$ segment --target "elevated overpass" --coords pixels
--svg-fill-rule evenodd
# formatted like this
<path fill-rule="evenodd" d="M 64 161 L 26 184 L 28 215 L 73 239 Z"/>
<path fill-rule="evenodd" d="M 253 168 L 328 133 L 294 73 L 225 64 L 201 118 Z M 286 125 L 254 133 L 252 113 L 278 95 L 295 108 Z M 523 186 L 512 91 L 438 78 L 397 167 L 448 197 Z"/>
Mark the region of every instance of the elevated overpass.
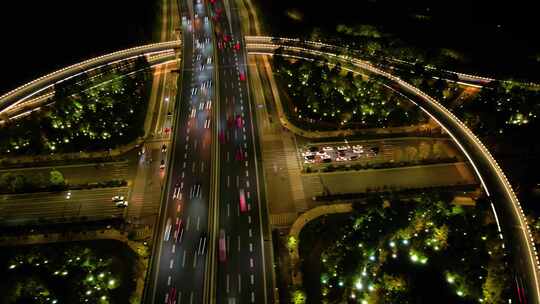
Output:
<path fill-rule="evenodd" d="M 390 86 L 402 93 L 412 102 L 417 105 L 428 115 L 440 124 L 442 128 L 446 131 L 470 162 L 490 202 L 490 206 L 495 218 L 499 235 L 510 254 L 513 272 L 513 280 L 519 285 L 515 288 L 522 288 L 528 303 L 540 304 L 540 287 L 538 278 L 539 274 L 540 264 L 530 229 L 519 201 L 503 171 L 486 147 L 472 131 L 452 113 L 437 101 L 412 85 L 401 79 L 380 69 L 369 62 L 352 57 L 350 52 L 345 52 L 342 47 L 334 46 L 322 43 L 296 39 L 253 36 L 245 36 L 245 42 L 249 55 L 258 55 L 273 56 L 276 50 L 281 47 L 281 56 L 321 61 L 324 57 L 335 62 L 340 62 L 343 68 L 379 76 L 386 80 Z M 492 79 L 464 74 L 458 75 L 461 80 L 483 85 Z"/>
<path fill-rule="evenodd" d="M 141 56 L 148 56 L 156 59 L 151 63 L 156 64 L 165 62 L 175 58 L 175 54 L 174 50 L 181 47 L 181 40 L 176 40 L 167 42 L 155 43 L 131 48 L 92 58 L 58 70 L 43 76 L 14 89 L 0 96 L 0 115 L 4 114 L 33 97 L 51 88 L 56 84 L 60 83 L 83 73 L 91 71 L 107 65 L 109 65 Z"/>

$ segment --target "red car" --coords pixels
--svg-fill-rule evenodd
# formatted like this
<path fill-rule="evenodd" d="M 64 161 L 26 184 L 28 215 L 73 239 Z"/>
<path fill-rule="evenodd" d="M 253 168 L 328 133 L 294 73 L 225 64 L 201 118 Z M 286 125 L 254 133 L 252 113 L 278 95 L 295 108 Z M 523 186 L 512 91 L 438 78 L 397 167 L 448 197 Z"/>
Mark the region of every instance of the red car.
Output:
<path fill-rule="evenodd" d="M 220 231 L 219 242 L 219 261 L 221 262 L 225 262 L 226 260 L 226 243 L 225 232 L 222 228 Z"/>
<path fill-rule="evenodd" d="M 243 126 L 243 121 L 241 115 L 237 115 L 236 118 L 236 125 L 238 128 L 242 128 Z"/>
<path fill-rule="evenodd" d="M 245 212 L 247 211 L 247 207 L 245 195 L 244 189 L 243 188 L 239 190 L 239 200 L 240 210 L 241 212 Z"/>
<path fill-rule="evenodd" d="M 238 161 L 242 161 L 246 159 L 245 158 L 244 152 L 242 148 L 238 148 L 235 155 L 235 159 Z"/>
<path fill-rule="evenodd" d="M 171 287 L 171 288 L 168 293 L 166 299 L 167 297 L 167 304 L 176 304 L 176 298 L 177 294 L 176 289 L 175 287 Z"/>
<path fill-rule="evenodd" d="M 219 136 L 219 140 L 221 144 L 227 143 L 226 142 L 226 137 L 224 131 L 220 131 Z"/>
<path fill-rule="evenodd" d="M 246 78 L 244 73 L 242 72 L 241 71 L 239 77 L 241 81 L 245 81 Z"/>

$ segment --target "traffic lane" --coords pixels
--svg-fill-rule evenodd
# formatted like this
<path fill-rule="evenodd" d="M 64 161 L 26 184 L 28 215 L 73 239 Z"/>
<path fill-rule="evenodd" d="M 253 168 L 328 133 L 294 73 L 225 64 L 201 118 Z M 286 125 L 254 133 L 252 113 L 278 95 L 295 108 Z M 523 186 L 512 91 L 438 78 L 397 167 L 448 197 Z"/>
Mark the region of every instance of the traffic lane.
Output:
<path fill-rule="evenodd" d="M 175 183 L 180 182 L 181 187 L 182 199 L 184 203 L 181 214 L 184 225 L 184 233 L 182 243 L 178 248 L 179 252 L 176 256 L 178 265 L 181 253 L 182 265 L 190 264 L 190 255 L 195 266 L 199 265 L 196 260 L 196 256 L 189 254 L 195 250 L 198 243 L 200 234 L 199 231 L 207 227 L 207 201 L 209 190 L 209 182 L 202 183 L 201 190 L 201 197 L 197 198 L 190 198 L 190 193 L 195 185 L 201 183 L 201 177 L 205 180 L 209 179 L 208 166 L 202 164 L 208 164 L 208 154 L 209 145 L 197 144 L 198 138 L 206 136 L 207 131 L 203 130 L 188 131 L 197 120 L 203 120 L 199 117 L 188 120 L 188 126 L 178 136 L 180 146 L 178 150 L 181 156 L 176 158 L 173 169 L 175 173 L 170 183 Z M 192 293 L 192 290 L 200 290 L 202 286 L 202 281 L 197 282 L 193 280 L 194 275 L 202 278 L 203 273 L 200 269 L 194 273 L 189 269 L 179 269 L 170 275 L 171 279 L 167 275 L 167 285 L 175 286 L 179 291 L 184 290 L 186 295 Z M 171 243 L 164 245 L 161 270 L 167 272 L 175 262 L 170 263 L 170 259 L 174 260 L 172 249 L 172 243 L 169 241 L 164 243 Z M 170 204 L 168 213 L 173 220 L 178 213 L 177 208 L 175 204 Z M 193 230 L 198 231 L 194 234 L 190 233 Z M 173 193 L 169 193 L 169 201 Z M 181 282 L 181 286 L 174 282 Z M 200 168 L 196 168 L 198 163 Z M 193 208 L 198 206 L 203 208 Z M 182 133 L 186 134 L 185 138 Z M 192 222 L 196 219 L 196 223 Z"/>
<path fill-rule="evenodd" d="M 226 285 L 228 280 L 230 284 L 237 284 L 234 282 L 248 283 L 241 292 L 241 298 L 257 301 L 263 300 L 261 289 L 256 287 L 256 282 L 262 285 L 262 264 L 260 243 L 260 233 L 255 233 L 259 224 L 258 209 L 257 199 L 251 194 L 251 189 L 254 185 L 252 178 L 255 174 L 253 157 L 251 160 L 252 165 L 245 166 L 245 161 L 240 161 L 232 160 L 222 154 L 222 158 L 232 166 L 225 171 L 235 174 L 232 176 L 227 176 L 222 182 L 223 187 L 231 187 L 231 182 L 227 183 L 227 179 L 232 179 L 235 187 L 234 191 L 230 191 L 226 192 L 227 205 L 232 203 L 233 209 L 238 211 L 238 187 L 243 187 L 247 189 L 246 194 L 250 196 L 250 215 L 240 214 L 244 219 L 234 223 L 243 223 L 239 226 L 234 225 L 226 228 L 229 230 L 229 240 L 230 254 L 226 271 L 220 273 L 222 279 L 221 286 Z M 230 142 L 227 146 L 230 155 L 237 146 L 241 146 L 245 143 L 244 153 L 250 154 L 248 141 L 249 129 L 244 128 L 251 122 L 244 114 L 242 131 L 239 132 L 247 135 L 238 137 L 230 136 Z M 228 105 L 235 108 L 236 112 L 245 114 L 247 110 L 242 103 L 239 97 L 233 105 Z M 239 95 L 238 87 L 230 85 L 223 90 L 227 96 Z M 221 206 L 221 212 L 222 216 L 231 214 L 230 206 Z M 238 80 L 238 75 L 231 77 L 231 73 L 225 73 L 226 79 L 232 82 Z M 246 278 L 243 282 L 234 275 L 231 279 L 231 274 L 235 274 Z M 234 127 L 233 130 L 229 129 L 228 132 L 238 132 L 240 128 Z M 243 251 L 233 255 L 236 249 L 243 247 Z M 246 240 L 243 246 L 235 247 L 240 244 L 242 239 Z M 258 271 L 252 271 L 258 267 Z M 225 298 L 228 295 L 220 295 Z"/>
<path fill-rule="evenodd" d="M 204 139 L 209 138 L 208 133 L 204 129 L 198 132 L 194 131 L 189 133 L 196 133 L 193 135 L 186 135 L 186 142 L 184 147 L 185 151 L 184 157 L 184 161 L 182 161 L 182 170 L 187 169 L 188 165 L 185 159 L 186 153 L 192 153 L 188 151 L 190 144 L 189 140 L 192 140 L 193 148 L 193 155 L 208 155 L 208 153 L 198 153 L 197 149 L 207 150 L 204 152 L 208 152 L 209 145 L 207 140 Z M 191 247 L 195 248 L 194 244 L 198 243 L 199 236 L 195 235 L 190 240 L 189 231 L 189 226 L 186 226 L 185 237 L 187 238 L 182 241 L 186 246 L 184 247 L 190 247 L 188 243 L 191 243 Z M 206 119 L 205 114 L 200 113 L 196 113 L 196 116 L 190 121 L 196 130 L 204 124 L 200 120 Z M 201 104 L 197 94 L 195 94 L 194 98 L 188 97 L 191 102 L 191 108 L 196 110 L 198 104 Z M 193 274 L 189 271 L 180 272 L 180 274 L 192 279 L 188 280 L 182 280 L 182 278 L 178 279 L 181 281 L 190 282 L 198 282 L 193 280 Z M 197 78 L 196 75 L 194 78 L 199 81 L 194 81 L 190 84 L 193 84 L 193 88 L 199 85 L 201 81 L 205 81 L 204 77 Z M 208 212 L 204 210 L 197 215 L 197 228 L 194 229 L 199 229 L 201 214 L 202 213 L 203 217 Z M 196 263 L 196 255 L 193 255 L 193 261 L 195 266 L 204 267 L 203 263 Z M 167 267 L 166 261 L 169 256 L 165 254 L 164 258 L 165 262 L 161 264 L 163 268 Z M 208 194 L 208 182 L 206 187 L 204 191 L 206 197 L 202 200 L 207 202 L 206 198 Z M 191 214 L 191 206 L 186 206 L 185 214 Z M 186 178 L 185 181 L 192 184 L 198 183 L 197 181 L 193 182 L 190 178 Z M 192 171 L 195 171 L 195 166 L 198 159 L 197 157 L 193 162 Z M 203 218 L 203 225 L 201 226 L 207 227 L 207 222 L 206 218 Z M 199 271 L 196 274 L 198 273 L 200 278 L 203 276 L 203 272 L 199 267 Z M 187 249 L 183 251 L 186 252 L 186 255 L 183 254 L 182 259 L 185 264 L 185 256 L 187 255 Z M 191 216 L 187 216 L 187 225 L 189 225 Z M 174 258 L 172 264 L 169 259 L 169 269 L 174 263 Z M 189 292 L 191 298 L 193 296 L 193 291 Z M 202 287 L 202 279 L 201 279 L 199 288 Z M 208 162 L 208 157 L 206 157 L 205 161 Z M 203 170 L 203 165 L 201 165 L 201 170 Z M 173 248 L 171 245 L 171 253 Z M 182 171 L 182 175 L 185 173 Z M 164 249 L 166 253 L 167 249 Z M 188 138 L 191 136 L 192 139 Z M 177 182 L 173 180 L 172 182 Z M 200 92 L 200 94 L 204 92 Z M 200 141 L 198 142 L 198 138 Z M 168 283 L 170 282 L 168 279 Z"/>
<path fill-rule="evenodd" d="M 21 223 L 27 220 L 35 220 L 36 218 L 53 219 L 68 217 L 86 217 L 94 219 L 98 217 L 102 218 L 121 217 L 125 209 L 116 207 L 111 198 L 116 195 L 120 195 L 127 198 L 128 187 L 120 187 L 118 188 L 107 188 L 83 190 L 73 190 L 54 193 L 15 194 L 11 195 L 2 195 L 2 202 L 0 202 L 0 213 L 3 223 L 7 223 L 14 222 Z"/>

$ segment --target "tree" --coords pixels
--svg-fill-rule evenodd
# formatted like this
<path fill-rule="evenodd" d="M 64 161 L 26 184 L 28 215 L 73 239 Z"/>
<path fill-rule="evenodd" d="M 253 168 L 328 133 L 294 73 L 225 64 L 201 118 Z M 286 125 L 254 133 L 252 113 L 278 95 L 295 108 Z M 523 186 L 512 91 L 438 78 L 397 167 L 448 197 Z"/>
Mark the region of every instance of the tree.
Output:
<path fill-rule="evenodd" d="M 57 188 L 62 188 L 64 185 L 65 187 L 65 181 L 63 175 L 60 171 L 56 170 L 52 170 L 51 172 L 50 170 L 49 182 L 52 187 Z"/>
<path fill-rule="evenodd" d="M 14 179 L 11 182 L 11 191 L 14 192 L 22 192 L 25 190 L 26 184 L 26 180 L 24 176 L 22 175 L 16 175 Z"/>
<path fill-rule="evenodd" d="M 15 177 L 15 175 L 14 174 L 10 172 L 5 172 L 7 173 L 3 173 L 0 177 L 0 188 L 5 189 L 10 189 L 12 181 Z"/>

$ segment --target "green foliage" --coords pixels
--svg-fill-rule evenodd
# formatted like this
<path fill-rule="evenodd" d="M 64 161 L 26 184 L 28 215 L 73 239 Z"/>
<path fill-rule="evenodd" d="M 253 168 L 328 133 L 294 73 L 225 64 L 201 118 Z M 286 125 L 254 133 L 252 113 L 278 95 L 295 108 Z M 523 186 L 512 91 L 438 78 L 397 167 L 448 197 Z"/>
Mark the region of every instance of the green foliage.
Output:
<path fill-rule="evenodd" d="M 406 199 L 392 198 L 388 208 L 384 208 L 381 199 L 371 198 L 367 203 L 356 205 L 353 213 L 349 220 L 339 222 L 340 226 L 331 228 L 311 223 L 304 228 L 311 232 L 301 232 L 300 248 L 306 248 L 303 242 L 310 242 L 308 236 L 334 240 L 322 252 L 321 287 L 323 300 L 332 303 L 346 302 L 350 294 L 344 290 L 353 290 L 357 299 L 377 299 L 376 303 L 416 303 L 422 295 L 423 288 L 416 288 L 420 284 L 415 275 L 419 268 L 428 268 L 429 273 L 441 273 L 438 277 L 430 278 L 448 289 L 445 300 L 455 303 L 467 303 L 483 298 L 489 303 L 499 303 L 507 298 L 509 290 L 507 268 L 501 243 L 493 226 L 484 219 L 492 214 L 482 209 L 462 209 L 458 212 L 453 212 L 451 203 L 453 196 L 445 193 L 422 193 Z M 339 282 L 346 282 L 341 287 Z M 325 230 L 332 231 L 327 234 Z"/>
<path fill-rule="evenodd" d="M 60 84 L 56 88 L 52 106 L 33 113 L 27 117 L 9 122 L 0 128 L 0 153 L 5 155 L 16 154 L 41 154 L 63 152 L 73 152 L 109 149 L 130 142 L 143 134 L 142 126 L 146 112 L 148 91 L 149 91 L 147 72 L 142 72 L 122 77 L 118 74 L 112 72 L 97 79 L 89 80 L 85 77 L 79 78 Z"/>
<path fill-rule="evenodd" d="M 65 181 L 63 175 L 60 171 L 56 170 L 51 170 L 49 176 L 49 182 L 51 186 L 56 187 L 60 187 L 58 188 L 65 186 Z"/>
<path fill-rule="evenodd" d="M 494 82 L 487 87 L 482 89 L 475 99 L 461 105 L 456 112 L 474 131 L 481 135 L 505 134 L 511 132 L 510 134 L 515 134 L 522 133 L 521 136 L 535 136 L 538 124 L 538 117 L 540 114 L 540 91 L 532 89 L 511 83 L 506 83 Z"/>
<path fill-rule="evenodd" d="M 327 62 L 322 63 L 299 60 L 292 63 L 284 60 L 279 56 L 274 56 L 274 65 L 277 70 L 278 79 L 287 90 L 292 102 L 289 107 L 285 107 L 292 120 L 310 124 L 318 128 L 325 124 L 334 128 L 367 128 L 410 125 L 420 122 L 423 118 L 418 109 L 391 92 L 378 81 L 371 79 L 364 79 L 360 76 L 355 76 L 351 72 L 343 73 L 339 63 L 332 65 Z M 372 52 L 376 52 L 377 47 L 374 43 Z"/>

